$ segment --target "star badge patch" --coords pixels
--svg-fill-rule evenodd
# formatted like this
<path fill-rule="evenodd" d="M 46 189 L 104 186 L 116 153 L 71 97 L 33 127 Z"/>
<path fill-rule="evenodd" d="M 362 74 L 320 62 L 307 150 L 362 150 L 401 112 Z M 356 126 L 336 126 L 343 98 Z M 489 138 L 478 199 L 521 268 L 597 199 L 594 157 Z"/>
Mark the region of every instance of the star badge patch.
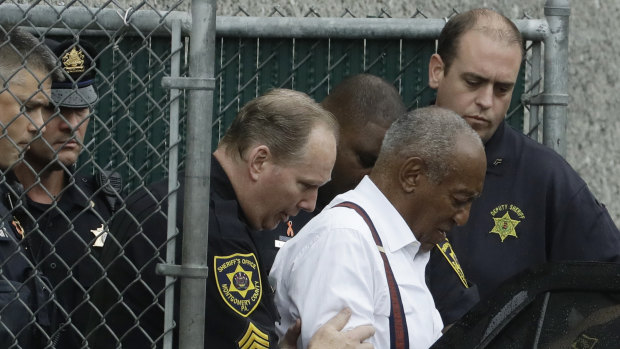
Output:
<path fill-rule="evenodd" d="M 243 254 L 238 253 L 228 256 L 214 256 L 215 278 L 219 292 L 226 305 L 245 318 L 252 313 L 259 304 L 262 294 L 262 287 L 259 268 L 256 256 L 252 253 L 248 254 Z"/>
<path fill-rule="evenodd" d="M 514 205 L 502 204 L 491 211 L 492 218 L 494 222 L 494 226 L 489 233 L 494 234 L 498 234 L 502 243 L 509 236 L 516 238 L 518 238 L 516 228 L 517 226 L 525 217 L 521 209 Z M 513 219 L 514 216 L 522 220 Z M 512 211 L 513 216 L 510 215 Z"/>

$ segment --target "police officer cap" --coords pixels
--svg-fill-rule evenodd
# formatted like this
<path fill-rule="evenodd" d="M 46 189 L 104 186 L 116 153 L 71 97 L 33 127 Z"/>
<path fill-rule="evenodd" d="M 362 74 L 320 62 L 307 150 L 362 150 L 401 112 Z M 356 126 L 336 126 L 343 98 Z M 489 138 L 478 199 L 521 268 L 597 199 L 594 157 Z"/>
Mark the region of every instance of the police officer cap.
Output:
<path fill-rule="evenodd" d="M 60 43 L 54 40 L 48 39 L 44 42 L 59 59 L 59 64 L 65 78 L 64 82 L 52 81 L 51 99 L 53 104 L 63 107 L 76 108 L 92 107 L 97 100 L 98 96 L 94 86 L 96 71 L 96 63 L 94 59 L 96 55 L 94 48 L 86 42 L 82 41 L 77 42 L 73 40 L 64 41 Z"/>

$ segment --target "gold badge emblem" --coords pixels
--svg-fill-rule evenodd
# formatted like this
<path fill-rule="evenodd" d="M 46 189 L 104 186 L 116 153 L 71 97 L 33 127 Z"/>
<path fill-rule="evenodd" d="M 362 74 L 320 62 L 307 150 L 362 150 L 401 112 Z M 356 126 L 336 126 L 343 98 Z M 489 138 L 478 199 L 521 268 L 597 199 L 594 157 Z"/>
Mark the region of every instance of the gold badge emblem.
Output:
<path fill-rule="evenodd" d="M 498 234 L 502 243 L 509 236 L 516 238 L 518 238 L 516 230 L 517 225 L 526 217 L 521 210 L 517 206 L 510 204 L 504 204 L 497 207 L 491 211 L 491 215 L 494 221 L 494 226 L 489 233 L 493 233 Z"/>
<path fill-rule="evenodd" d="M 241 254 L 237 253 L 229 256 L 214 256 L 215 277 L 218 289 L 221 296 L 227 305 L 237 313 L 245 317 L 251 314 L 259 304 L 262 294 L 262 287 L 259 268 L 256 256 L 252 253 L 248 254 Z"/>
<path fill-rule="evenodd" d="M 250 322 L 247 330 L 243 336 L 238 342 L 239 348 L 246 349 L 269 349 L 269 338 L 268 334 L 263 332 L 258 328 L 251 322 Z"/>
<path fill-rule="evenodd" d="M 108 230 L 107 228 L 103 223 L 100 227 L 89 231 L 95 235 L 96 238 L 93 244 L 93 247 L 103 247 L 106 239 L 107 238 Z"/>
<path fill-rule="evenodd" d="M 81 49 L 78 50 L 76 46 L 75 46 L 62 57 L 62 62 L 65 70 L 69 73 L 81 73 L 85 71 L 84 60 L 85 56 Z"/>
<path fill-rule="evenodd" d="M 465 288 L 469 288 L 468 284 L 465 277 L 464 273 L 459 263 L 455 253 L 452 248 L 452 247 L 447 238 L 444 241 L 436 245 L 439 249 L 444 257 L 448 262 L 451 266 L 465 287 Z"/>
<path fill-rule="evenodd" d="M 572 343 L 571 348 L 576 349 L 591 349 L 595 347 L 595 346 L 599 340 L 597 338 L 593 338 L 586 335 L 582 333 L 576 340 Z"/>

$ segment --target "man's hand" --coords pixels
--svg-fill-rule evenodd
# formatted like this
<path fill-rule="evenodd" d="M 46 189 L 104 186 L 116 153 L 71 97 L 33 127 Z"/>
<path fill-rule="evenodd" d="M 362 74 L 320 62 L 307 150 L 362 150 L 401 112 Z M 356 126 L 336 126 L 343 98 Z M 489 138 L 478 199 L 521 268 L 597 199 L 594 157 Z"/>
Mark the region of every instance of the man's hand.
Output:
<path fill-rule="evenodd" d="M 350 308 L 345 308 L 317 330 L 311 339 L 307 349 L 374 349 L 373 345 L 369 343 L 361 343 L 365 340 L 373 336 L 375 331 L 373 327 L 369 325 L 359 326 L 347 332 L 340 332 L 344 327 L 352 315 Z M 297 340 L 301 332 L 301 320 L 297 319 L 295 323 L 289 328 L 279 344 L 280 349 L 297 349 Z"/>
<path fill-rule="evenodd" d="M 301 332 L 301 320 L 297 319 L 295 323 L 288 329 L 285 335 L 281 340 L 279 344 L 280 349 L 296 349 L 297 340 Z"/>
<path fill-rule="evenodd" d="M 350 318 L 352 313 L 349 308 L 345 308 L 321 327 L 313 336 L 307 349 L 371 349 L 375 347 L 370 343 L 361 343 L 365 340 L 374 335 L 375 331 L 373 327 L 369 325 L 359 326 L 349 331 L 341 332 L 344 327 Z"/>

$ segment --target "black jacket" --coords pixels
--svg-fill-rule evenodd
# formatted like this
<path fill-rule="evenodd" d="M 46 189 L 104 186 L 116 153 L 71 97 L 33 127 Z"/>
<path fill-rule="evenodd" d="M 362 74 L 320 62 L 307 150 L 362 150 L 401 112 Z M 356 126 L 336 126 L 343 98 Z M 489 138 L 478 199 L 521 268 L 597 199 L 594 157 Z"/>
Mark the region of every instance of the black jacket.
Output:
<path fill-rule="evenodd" d="M 96 234 L 105 233 L 108 229 L 108 222 L 111 216 L 111 210 L 105 197 L 94 177 L 76 174 L 66 179 L 73 182 L 66 186 L 59 200 L 51 204 L 40 204 L 28 199 L 28 209 L 29 215 L 25 215 L 24 221 L 30 220 L 29 225 L 38 227 L 28 236 L 28 243 L 31 248 L 33 259 L 37 264 L 39 269 L 49 280 L 56 296 L 60 310 L 59 319 L 64 323 L 59 330 L 58 347 L 70 349 L 82 347 L 82 337 L 86 335 L 86 326 L 89 314 L 94 310 L 88 294 L 95 282 L 103 277 L 103 270 L 98 261 L 99 255 L 103 247 Z"/>
<path fill-rule="evenodd" d="M 103 251 L 102 263 L 109 266 L 107 273 L 109 280 L 95 287 L 95 302 L 101 311 L 108 312 L 103 327 L 101 318 L 93 318 L 92 325 L 99 328 L 90 343 L 95 348 L 111 348 L 121 344 L 123 348 L 148 348 L 154 342 L 160 348 L 163 331 L 164 311 L 164 276 L 154 274 L 156 263 L 164 263 L 166 235 L 167 180 L 136 192 L 127 199 L 126 206 L 113 220 L 111 231 Z M 209 238 L 207 250 L 209 272 L 207 281 L 205 347 L 216 348 L 237 348 L 254 340 L 261 340 L 271 348 L 277 348 L 278 339 L 275 330 L 277 311 L 273 302 L 273 294 L 254 241 L 229 180 L 216 159 L 212 156 L 212 161 L 209 215 Z M 177 228 L 180 233 L 176 243 L 177 264 L 181 261 L 183 202 L 184 185 L 182 180 L 178 192 Z M 175 320 L 178 325 L 178 309 L 179 281 L 175 285 Z M 178 333 L 175 329 L 174 347 L 178 346 Z"/>
<path fill-rule="evenodd" d="M 620 234 L 605 207 L 595 199 L 585 183 L 566 161 L 553 150 L 534 141 L 521 133 L 502 123 L 486 145 L 487 171 L 482 195 L 473 203 L 468 223 L 464 226 L 455 228 L 449 235 L 465 273 L 479 288 L 481 299 L 488 298 L 501 283 L 520 272 L 548 261 L 595 261 L 620 262 Z"/>
<path fill-rule="evenodd" d="M 21 188 L 14 180 L 13 175 L 4 176 L 0 175 L 0 266 L 1 270 L 0 281 L 0 347 L 8 347 L 17 342 L 21 348 L 40 348 L 55 341 L 54 334 L 56 330 L 56 314 L 53 297 L 47 279 L 36 269 L 32 259 L 29 246 L 22 236 L 28 237 L 32 230 L 15 217 L 15 212 L 21 208 L 23 204 L 20 199 L 21 193 Z"/>

